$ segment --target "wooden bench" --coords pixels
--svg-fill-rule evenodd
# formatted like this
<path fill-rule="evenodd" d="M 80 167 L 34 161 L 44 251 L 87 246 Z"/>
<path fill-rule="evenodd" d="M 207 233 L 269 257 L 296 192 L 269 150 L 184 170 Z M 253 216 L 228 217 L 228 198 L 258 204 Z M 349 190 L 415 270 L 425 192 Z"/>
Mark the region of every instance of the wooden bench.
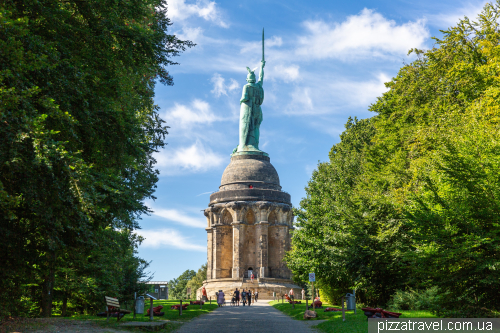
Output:
<path fill-rule="evenodd" d="M 121 309 L 120 310 L 120 305 L 118 299 L 116 298 L 109 297 L 105 296 L 105 298 L 107 309 L 107 321 L 109 321 L 109 317 L 111 312 L 116 312 L 118 313 L 117 317 L 117 321 L 121 320 L 122 315 L 121 317 L 122 312 L 125 316 L 125 314 L 130 314 L 132 311 Z M 116 308 L 113 311 L 112 308 Z"/>

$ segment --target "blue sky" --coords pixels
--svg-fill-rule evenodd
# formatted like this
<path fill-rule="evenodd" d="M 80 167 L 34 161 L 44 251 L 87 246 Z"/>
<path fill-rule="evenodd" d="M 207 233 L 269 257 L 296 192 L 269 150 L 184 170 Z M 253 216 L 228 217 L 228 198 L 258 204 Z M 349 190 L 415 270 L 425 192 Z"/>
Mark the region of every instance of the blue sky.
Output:
<path fill-rule="evenodd" d="M 402 65 L 413 60 L 406 55 L 410 48 L 430 49 L 434 44 L 432 36 L 441 36 L 440 31 L 453 25 L 464 16 L 474 19 L 486 1 L 407 1 L 305 1 L 289 0 L 264 1 L 260 0 L 214 1 L 169 0 L 169 15 L 173 23 L 169 32 L 198 44 L 175 59 L 181 64 L 168 68 L 174 79 L 174 87 L 157 85 L 155 101 L 161 108 L 161 115 L 170 127 L 167 147 L 156 156 L 161 174 L 156 193 L 157 200 L 146 202 L 155 212 L 150 216 L 144 216 L 138 233 L 147 238 L 139 249 L 139 256 L 152 261 L 149 271 L 154 272 L 154 280 L 170 280 L 188 269 L 197 270 L 206 260 L 206 220 L 202 211 L 209 204 L 209 194 L 218 189 L 223 171 L 230 161 L 230 154 L 238 142 L 239 101 L 246 76 L 246 67 L 258 67 L 261 57 L 261 31 L 265 26 L 266 62 L 264 82 L 265 96 L 261 129 L 260 149 L 268 153 L 279 174 L 283 190 L 291 194 L 293 206 L 298 207 L 308 181 L 318 162 L 327 160 L 330 148 L 337 142 L 349 116 L 363 118 L 372 116 L 368 108 L 385 90 L 384 82 L 395 76 Z"/>

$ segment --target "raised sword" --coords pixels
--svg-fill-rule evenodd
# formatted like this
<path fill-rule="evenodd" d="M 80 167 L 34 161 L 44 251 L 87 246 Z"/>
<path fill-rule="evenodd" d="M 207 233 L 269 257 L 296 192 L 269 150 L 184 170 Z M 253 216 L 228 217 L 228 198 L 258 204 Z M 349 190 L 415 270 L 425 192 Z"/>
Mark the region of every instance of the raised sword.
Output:
<path fill-rule="evenodd" d="M 263 27 L 262 36 L 262 62 L 266 61 L 265 60 L 264 55 L 264 29 Z"/>

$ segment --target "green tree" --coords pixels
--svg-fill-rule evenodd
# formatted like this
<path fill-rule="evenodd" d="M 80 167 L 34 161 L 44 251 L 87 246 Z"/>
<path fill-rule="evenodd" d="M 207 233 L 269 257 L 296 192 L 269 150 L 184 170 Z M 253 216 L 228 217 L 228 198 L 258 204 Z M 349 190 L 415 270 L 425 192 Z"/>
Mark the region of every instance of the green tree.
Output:
<path fill-rule="evenodd" d="M 499 310 L 500 299 L 498 266 L 500 262 L 497 210 L 496 196 L 499 189 L 497 178 L 498 149 L 495 138 L 498 134 L 498 59 L 500 3 L 487 4 L 475 23 L 466 18 L 445 33 L 442 40 L 436 39 L 437 48 L 424 52 L 416 51 L 420 58 L 410 66 L 405 66 L 389 85 L 390 89 L 371 109 L 378 112 L 377 133 L 370 155 L 373 161 L 370 179 L 384 182 L 388 185 L 386 195 L 404 215 L 402 236 L 413 239 L 413 250 L 404 253 L 411 263 L 414 278 L 424 287 L 438 286 L 442 298 L 436 305 L 437 313 L 455 316 L 485 316 Z"/>
<path fill-rule="evenodd" d="M 193 270 L 186 270 L 177 278 L 169 281 L 169 293 L 171 299 L 187 299 L 187 286 L 188 282 L 196 276 L 196 272 Z"/>
<path fill-rule="evenodd" d="M 191 292 L 192 298 L 196 295 L 196 291 L 200 288 L 202 287 L 203 283 L 207 278 L 207 265 L 205 262 L 200 268 L 194 277 L 187 283 L 186 288 L 191 288 Z"/>
<path fill-rule="evenodd" d="M 152 198 L 158 177 L 153 153 L 163 147 L 167 129 L 153 102 L 154 88 L 157 81 L 166 84 L 174 83 L 165 67 L 175 64 L 170 58 L 194 44 L 167 34 L 167 28 L 171 24 L 166 14 L 166 2 L 162 0 L 116 2 L 111 0 L 97 1 L 26 0 L 22 1 L 5 1 L 0 4 L 0 60 L 3 65 L 0 70 L 0 139 L 2 146 L 0 153 L 0 233 L 6 237 L 0 245 L 0 314 L 15 314 L 23 308 L 18 302 L 25 293 L 26 285 L 30 284 L 30 301 L 39 304 L 43 316 L 51 315 L 58 263 L 74 257 L 66 255 L 71 252 L 82 254 L 72 269 L 79 273 L 87 270 L 92 251 L 103 237 L 114 237 L 107 230 L 132 230 L 138 228 L 137 218 L 148 211 L 143 199 Z"/>
<path fill-rule="evenodd" d="M 356 288 L 358 297 L 363 302 L 374 304 L 383 304 L 388 301 L 392 292 L 404 285 L 408 272 L 406 263 L 401 257 L 401 252 L 408 244 L 397 237 L 399 225 L 394 218 L 395 213 L 391 206 L 381 200 L 378 209 L 372 210 L 374 195 L 363 190 L 366 158 L 365 154 L 366 148 L 370 146 L 375 130 L 371 119 L 363 120 L 349 119 L 339 144 L 334 145 L 330 152 L 330 163 L 320 163 L 306 189 L 307 197 L 301 201 L 300 209 L 295 210 L 298 228 L 293 232 L 292 247 L 286 258 L 287 263 L 294 273 L 294 277 L 302 282 L 307 281 L 308 272 L 315 272 L 318 280 L 318 286 L 327 299 L 334 302 L 351 289 Z"/>
<path fill-rule="evenodd" d="M 498 177 L 498 152 L 499 96 L 500 2 L 486 5 L 475 23 L 464 17 L 455 27 L 443 32 L 444 37 L 436 40 L 435 48 L 427 51 L 411 50 L 418 57 L 415 61 L 402 67 L 397 75 L 386 86 L 390 89 L 369 108 L 377 115 L 363 122 L 370 125 L 370 131 L 363 130 L 362 122 L 349 122 L 340 142 L 332 148 L 329 162 L 320 164 L 306 188 L 307 195 L 296 212 L 299 228 L 293 233 L 293 248 L 286 260 L 296 275 L 304 280 L 306 271 L 314 271 L 332 294 L 353 285 L 358 288 L 360 301 L 383 305 L 394 290 L 439 288 L 435 312 L 446 315 L 473 316 L 493 315 L 500 308 L 499 270 L 500 258 L 497 197 L 499 188 Z"/>

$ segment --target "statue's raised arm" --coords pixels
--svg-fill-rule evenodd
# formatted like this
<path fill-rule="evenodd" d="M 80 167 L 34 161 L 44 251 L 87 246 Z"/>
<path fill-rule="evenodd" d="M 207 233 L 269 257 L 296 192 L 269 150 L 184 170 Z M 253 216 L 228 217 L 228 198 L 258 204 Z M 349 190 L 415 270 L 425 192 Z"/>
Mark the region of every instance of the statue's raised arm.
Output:
<path fill-rule="evenodd" d="M 258 84 L 259 82 L 261 86 L 263 84 L 264 72 L 265 61 L 261 61 L 259 77 L 259 79 Z"/>

